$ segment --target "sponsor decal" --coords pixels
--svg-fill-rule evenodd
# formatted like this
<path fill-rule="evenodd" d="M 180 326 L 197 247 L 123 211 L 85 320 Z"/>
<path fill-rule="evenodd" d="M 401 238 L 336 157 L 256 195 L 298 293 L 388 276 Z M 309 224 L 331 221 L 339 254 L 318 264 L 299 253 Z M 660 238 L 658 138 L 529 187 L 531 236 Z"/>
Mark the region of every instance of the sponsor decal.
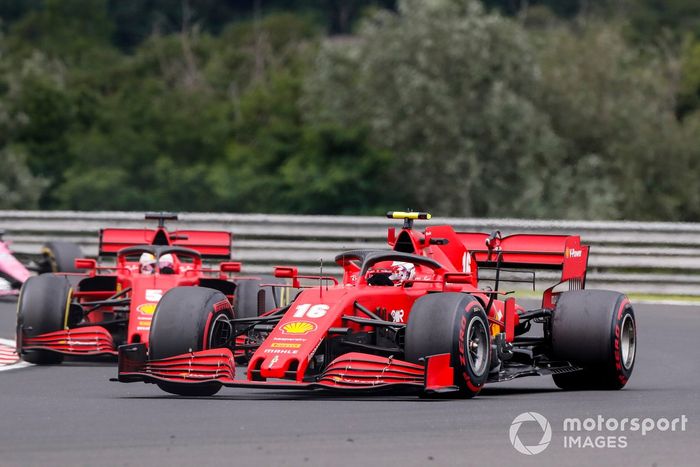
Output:
<path fill-rule="evenodd" d="M 153 302 L 157 302 L 161 299 L 163 294 L 163 290 L 159 289 L 146 289 L 145 293 L 145 297 L 146 301 Z"/>
<path fill-rule="evenodd" d="M 577 250 L 573 248 L 567 248 L 565 252 L 565 257 L 568 258 L 580 258 L 582 255 L 582 250 Z"/>
<path fill-rule="evenodd" d="M 137 311 L 143 314 L 149 315 L 153 315 L 155 311 L 157 304 L 158 303 L 143 303 L 137 307 Z"/>
<path fill-rule="evenodd" d="M 271 360 L 268 365 L 268 369 L 271 369 L 274 365 L 279 360 L 279 356 L 275 355 Z"/>
<path fill-rule="evenodd" d="M 270 347 L 273 348 L 299 349 L 302 345 L 301 343 L 277 342 L 273 342 Z"/>
<path fill-rule="evenodd" d="M 306 342 L 307 339 L 298 337 L 280 337 L 276 336 L 272 338 L 274 341 L 287 342 Z"/>
<path fill-rule="evenodd" d="M 228 300 L 223 300 L 218 302 L 213 305 L 214 311 L 216 312 L 232 308 Z"/>
<path fill-rule="evenodd" d="M 138 321 L 138 325 L 141 326 L 149 326 L 150 328 L 151 321 L 145 320 L 140 320 L 142 321 Z"/>
<path fill-rule="evenodd" d="M 95 343 L 91 341 L 85 342 L 86 341 L 68 340 L 64 343 L 71 347 L 76 346 L 74 347 L 85 346 L 91 346 L 95 345 Z"/>
<path fill-rule="evenodd" d="M 405 313 L 403 309 L 399 309 L 397 310 L 392 310 L 390 313 L 393 322 L 398 323 L 404 323 L 404 315 Z"/>
<path fill-rule="evenodd" d="M 500 310 L 496 309 L 495 312 L 495 319 L 501 321 L 503 320 L 503 312 Z"/>
<path fill-rule="evenodd" d="M 292 321 L 285 324 L 280 327 L 280 331 L 285 334 L 289 334 L 304 335 L 314 331 L 317 329 L 317 324 L 307 321 Z"/>
<path fill-rule="evenodd" d="M 298 354 L 298 350 L 290 349 L 275 349 L 267 348 L 269 349 L 264 349 L 264 353 L 271 354 L 277 354 L 294 355 Z"/>
<path fill-rule="evenodd" d="M 471 272 L 471 255 L 469 252 L 465 252 L 463 256 L 462 263 L 463 268 L 463 272 L 467 273 Z"/>
<path fill-rule="evenodd" d="M 150 330 L 150 326 L 137 326 L 137 331 L 148 331 Z"/>

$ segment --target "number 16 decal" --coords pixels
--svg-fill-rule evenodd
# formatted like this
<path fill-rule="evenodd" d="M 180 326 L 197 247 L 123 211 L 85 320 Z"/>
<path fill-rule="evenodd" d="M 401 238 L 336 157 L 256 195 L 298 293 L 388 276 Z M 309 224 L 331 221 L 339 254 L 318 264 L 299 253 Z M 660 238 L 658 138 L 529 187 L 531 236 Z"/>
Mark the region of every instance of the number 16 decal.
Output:
<path fill-rule="evenodd" d="M 323 304 L 317 304 L 312 306 L 311 304 L 301 304 L 296 307 L 293 317 L 297 318 L 301 318 L 305 317 L 310 318 L 320 318 L 326 315 L 326 314 L 330 306 Z"/>

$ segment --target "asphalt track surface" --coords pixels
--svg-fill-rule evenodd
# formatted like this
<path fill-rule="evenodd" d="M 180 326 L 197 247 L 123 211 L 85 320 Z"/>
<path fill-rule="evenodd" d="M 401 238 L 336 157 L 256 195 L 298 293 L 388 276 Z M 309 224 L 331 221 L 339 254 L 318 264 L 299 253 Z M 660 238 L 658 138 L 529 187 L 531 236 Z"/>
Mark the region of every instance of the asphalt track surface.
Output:
<path fill-rule="evenodd" d="M 474 400 L 424 400 L 411 395 L 342 396 L 314 393 L 225 388 L 216 396 L 201 399 L 169 396 L 153 385 L 113 383 L 108 379 L 115 376 L 115 364 L 95 362 L 69 362 L 58 366 L 21 368 L 0 373 L 0 466 L 98 465 L 353 466 L 578 465 L 634 465 L 645 466 L 700 465 L 700 354 L 697 335 L 700 330 L 700 306 L 636 305 L 639 349 L 633 376 L 624 390 L 613 392 L 564 392 L 557 389 L 549 377 L 533 377 L 486 387 Z M 606 419 L 687 417 L 686 430 L 641 432 L 563 432 L 564 418 L 596 418 L 600 414 Z M 525 455 L 514 450 L 509 438 L 509 429 L 516 415 L 532 411 L 545 415 L 552 427 L 552 442 L 541 454 Z M 594 437 L 625 435 L 627 447 L 564 447 L 564 436 L 574 434 Z M 15 302 L 4 300 L 0 302 L 0 337 L 13 338 Z M 524 445 L 536 445 L 544 433 L 534 421 L 523 424 L 518 435 Z"/>

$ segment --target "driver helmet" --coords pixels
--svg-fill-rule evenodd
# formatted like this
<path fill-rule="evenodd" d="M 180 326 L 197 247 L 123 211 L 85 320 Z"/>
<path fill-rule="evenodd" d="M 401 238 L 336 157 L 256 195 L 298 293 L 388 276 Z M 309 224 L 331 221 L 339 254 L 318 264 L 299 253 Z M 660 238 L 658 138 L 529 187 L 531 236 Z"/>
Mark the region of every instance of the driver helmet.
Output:
<path fill-rule="evenodd" d="M 156 260 L 155 256 L 152 254 L 147 252 L 143 252 L 139 259 L 140 271 L 143 274 L 153 274 L 155 270 Z"/>
<path fill-rule="evenodd" d="M 405 281 L 413 279 L 415 276 L 415 266 L 413 263 L 396 261 L 392 263 L 391 270 L 391 274 L 388 278 L 396 285 L 401 285 Z"/>
<path fill-rule="evenodd" d="M 172 254 L 168 253 L 163 255 L 159 257 L 158 262 L 158 268 L 161 273 L 170 274 L 174 274 L 174 259 Z"/>

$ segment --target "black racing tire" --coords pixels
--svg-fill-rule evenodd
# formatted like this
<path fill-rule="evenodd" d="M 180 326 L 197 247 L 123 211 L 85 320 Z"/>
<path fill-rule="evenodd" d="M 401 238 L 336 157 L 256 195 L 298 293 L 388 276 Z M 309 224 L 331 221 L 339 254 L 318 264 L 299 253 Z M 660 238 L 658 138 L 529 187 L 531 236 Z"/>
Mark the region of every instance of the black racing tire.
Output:
<path fill-rule="evenodd" d="M 552 320 L 552 358 L 556 360 L 567 360 L 583 369 L 579 371 L 552 375 L 557 387 L 567 390 L 618 390 L 626 385 L 633 371 L 635 360 L 637 343 L 635 314 L 629 299 L 623 294 L 617 292 L 601 290 L 582 290 L 561 293 L 558 298 Z"/>
<path fill-rule="evenodd" d="M 42 248 L 43 264 L 40 272 L 52 272 L 56 273 L 61 272 L 76 273 L 81 271 L 76 268 L 74 263 L 76 258 L 82 258 L 83 254 L 80 246 L 71 242 L 57 241 L 47 242 Z"/>
<path fill-rule="evenodd" d="M 17 315 L 18 331 L 29 337 L 35 336 L 64 329 L 66 322 L 66 315 L 71 299 L 71 285 L 65 276 L 46 274 L 29 278 L 22 287 L 18 302 Z M 62 362 L 64 358 L 63 354 L 42 350 L 34 350 L 24 351 L 20 347 L 19 351 L 23 359 L 28 362 L 41 365 L 48 364 L 57 364 Z M 18 334 L 17 341 L 21 345 L 22 337 Z"/>
<path fill-rule="evenodd" d="M 471 398 L 478 394 L 488 378 L 491 355 L 490 334 L 487 316 L 481 303 L 473 296 L 461 293 L 437 293 L 421 297 L 414 303 L 409 316 L 405 338 L 405 355 L 407 361 L 417 363 L 423 358 L 433 355 L 446 353 L 451 355 L 451 365 L 454 369 L 454 380 L 462 397 Z"/>
<path fill-rule="evenodd" d="M 223 293 L 217 290 L 201 287 L 177 287 L 166 292 L 160 300 L 155 310 L 149 336 L 149 358 L 156 360 L 197 351 L 220 347 L 227 336 L 222 328 L 234 315 L 230 304 Z M 164 391 L 174 394 L 186 396 L 212 396 L 220 390 L 221 384 L 216 382 L 199 384 L 161 382 L 157 385 Z"/>
<path fill-rule="evenodd" d="M 280 302 L 281 292 L 282 288 L 263 285 L 266 284 L 286 284 L 285 280 L 269 275 L 263 275 L 253 278 L 242 278 L 236 279 L 236 289 L 234 295 L 233 307 L 238 318 L 256 317 L 265 312 L 284 305 Z"/>

